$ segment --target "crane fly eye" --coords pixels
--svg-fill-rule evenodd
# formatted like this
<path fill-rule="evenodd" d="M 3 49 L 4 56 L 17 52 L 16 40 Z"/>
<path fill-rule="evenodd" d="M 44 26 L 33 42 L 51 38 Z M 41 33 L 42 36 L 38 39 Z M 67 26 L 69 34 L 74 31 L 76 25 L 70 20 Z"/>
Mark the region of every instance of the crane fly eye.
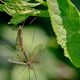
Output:
<path fill-rule="evenodd" d="M 27 63 L 27 61 L 25 60 L 22 61 L 25 63 Z"/>

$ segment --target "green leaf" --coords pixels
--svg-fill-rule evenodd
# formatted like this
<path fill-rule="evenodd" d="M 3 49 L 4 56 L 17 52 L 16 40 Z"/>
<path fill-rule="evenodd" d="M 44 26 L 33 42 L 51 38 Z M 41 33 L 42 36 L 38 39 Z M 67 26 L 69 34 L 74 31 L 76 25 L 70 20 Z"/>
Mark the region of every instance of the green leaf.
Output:
<path fill-rule="evenodd" d="M 1 3 L 0 5 L 0 11 L 5 11 L 3 9 L 3 5 Z"/>
<path fill-rule="evenodd" d="M 40 12 L 41 13 L 36 15 L 34 14 L 30 15 L 30 14 L 25 15 L 27 14 L 21 14 L 13 16 L 9 23 L 9 24 L 13 24 L 16 25 L 22 22 L 28 18 L 30 16 L 36 16 L 45 17 L 49 17 L 49 13 L 48 12 L 43 10 L 39 10 Z"/>
<path fill-rule="evenodd" d="M 9 24 L 13 24 L 16 25 L 22 22 L 28 18 L 30 16 L 28 16 L 24 14 L 25 15 L 17 15 L 13 17 L 12 18 L 9 23 Z"/>
<path fill-rule="evenodd" d="M 54 30 L 57 37 L 57 40 L 60 45 L 61 45 L 64 50 L 65 56 L 67 56 L 72 62 L 75 66 L 80 67 L 80 16 L 79 12 L 76 8 L 72 3 L 70 0 L 47 0 L 47 2 L 48 6 L 51 19 L 52 26 Z"/>
<path fill-rule="evenodd" d="M 21 0 L 16 2 L 10 2 L 12 1 L 8 2 L 4 2 L 4 11 L 10 15 L 12 16 L 20 14 L 31 14 L 34 13 L 32 14 L 36 13 L 36 14 L 40 12 L 33 7 L 35 7 L 41 4 L 39 3 L 29 3 L 25 1 Z"/>
<path fill-rule="evenodd" d="M 41 0 L 35 0 L 45 6 L 47 6 L 47 3 L 45 1 Z"/>
<path fill-rule="evenodd" d="M 35 2 L 32 3 L 27 0 L 6 0 L 2 3 L 4 4 L 0 4 L 1 6 L 0 7 L 0 11 L 4 11 L 5 12 L 11 16 L 12 16 L 12 20 L 11 18 L 10 23 L 17 25 L 17 24 L 22 22 L 24 20 L 28 18 L 26 17 L 32 16 L 36 16 L 45 17 L 49 17 L 48 11 L 46 10 L 40 10 L 39 8 L 39 10 L 34 7 L 36 7 L 42 4 L 43 3 L 38 2 L 38 1 L 34 3 Z M 43 0 L 43 2 L 44 2 L 44 1 Z"/>

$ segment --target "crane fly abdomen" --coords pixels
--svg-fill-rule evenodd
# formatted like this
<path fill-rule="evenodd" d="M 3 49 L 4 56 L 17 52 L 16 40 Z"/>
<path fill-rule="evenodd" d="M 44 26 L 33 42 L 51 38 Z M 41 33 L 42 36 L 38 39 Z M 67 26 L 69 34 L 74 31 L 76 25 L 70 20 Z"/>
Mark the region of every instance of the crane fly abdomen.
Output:
<path fill-rule="evenodd" d="M 22 38 L 23 34 L 22 26 L 19 26 L 17 36 L 16 42 L 16 46 L 18 50 L 19 52 L 20 50 L 21 55 L 22 53 L 24 57 L 27 62 L 27 57 L 24 49 L 23 42 L 23 36 Z"/>
<path fill-rule="evenodd" d="M 22 31 L 23 33 L 21 25 L 18 29 L 17 37 L 16 41 L 17 47 L 20 51 L 25 52 L 23 46 L 23 40 L 22 35 L 23 37 Z"/>

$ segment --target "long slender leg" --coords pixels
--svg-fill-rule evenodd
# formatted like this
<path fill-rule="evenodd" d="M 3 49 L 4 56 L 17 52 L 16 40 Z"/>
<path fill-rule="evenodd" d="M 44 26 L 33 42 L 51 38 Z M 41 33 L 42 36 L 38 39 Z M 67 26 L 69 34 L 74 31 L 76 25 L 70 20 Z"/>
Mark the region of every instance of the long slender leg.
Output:
<path fill-rule="evenodd" d="M 36 80 L 37 80 L 37 78 L 35 70 L 33 66 L 32 67 L 34 74 Z"/>
<path fill-rule="evenodd" d="M 19 80 L 20 80 L 20 79 L 22 75 L 22 73 L 26 68 L 26 66 L 18 72 L 16 74 L 18 75 L 15 75 L 15 79 L 16 78 Z M 20 77 L 18 77 L 19 75 Z"/>
<path fill-rule="evenodd" d="M 28 67 L 29 79 L 30 80 L 30 68 Z"/>
<path fill-rule="evenodd" d="M 26 66 L 25 67 L 17 73 L 19 74 L 19 75 L 25 70 Z"/>
<path fill-rule="evenodd" d="M 30 50 L 32 50 L 35 38 L 35 36 L 36 30 L 34 26 L 32 37 L 31 45 Z"/>

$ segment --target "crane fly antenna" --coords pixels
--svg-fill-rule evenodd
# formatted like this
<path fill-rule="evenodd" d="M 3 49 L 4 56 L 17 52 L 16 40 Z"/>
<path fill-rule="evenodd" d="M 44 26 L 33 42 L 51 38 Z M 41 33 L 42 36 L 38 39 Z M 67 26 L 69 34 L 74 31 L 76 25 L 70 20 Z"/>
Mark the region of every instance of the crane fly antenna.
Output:
<path fill-rule="evenodd" d="M 36 31 L 34 26 L 33 34 L 32 37 L 31 48 L 32 49 L 35 36 Z"/>
<path fill-rule="evenodd" d="M 31 24 L 38 18 L 36 17 L 34 19 L 33 17 L 33 21 L 32 19 L 29 24 Z"/>
<path fill-rule="evenodd" d="M 32 67 L 34 74 L 36 80 L 37 80 L 37 78 L 35 70 L 33 66 Z"/>
<path fill-rule="evenodd" d="M 32 37 L 31 48 L 29 49 L 32 49 L 34 40 L 35 34 L 35 26 L 34 28 Z M 31 24 L 35 21 L 37 17 L 35 17 L 35 19 L 34 17 L 32 21 L 31 19 L 31 22 L 28 24 Z"/>

